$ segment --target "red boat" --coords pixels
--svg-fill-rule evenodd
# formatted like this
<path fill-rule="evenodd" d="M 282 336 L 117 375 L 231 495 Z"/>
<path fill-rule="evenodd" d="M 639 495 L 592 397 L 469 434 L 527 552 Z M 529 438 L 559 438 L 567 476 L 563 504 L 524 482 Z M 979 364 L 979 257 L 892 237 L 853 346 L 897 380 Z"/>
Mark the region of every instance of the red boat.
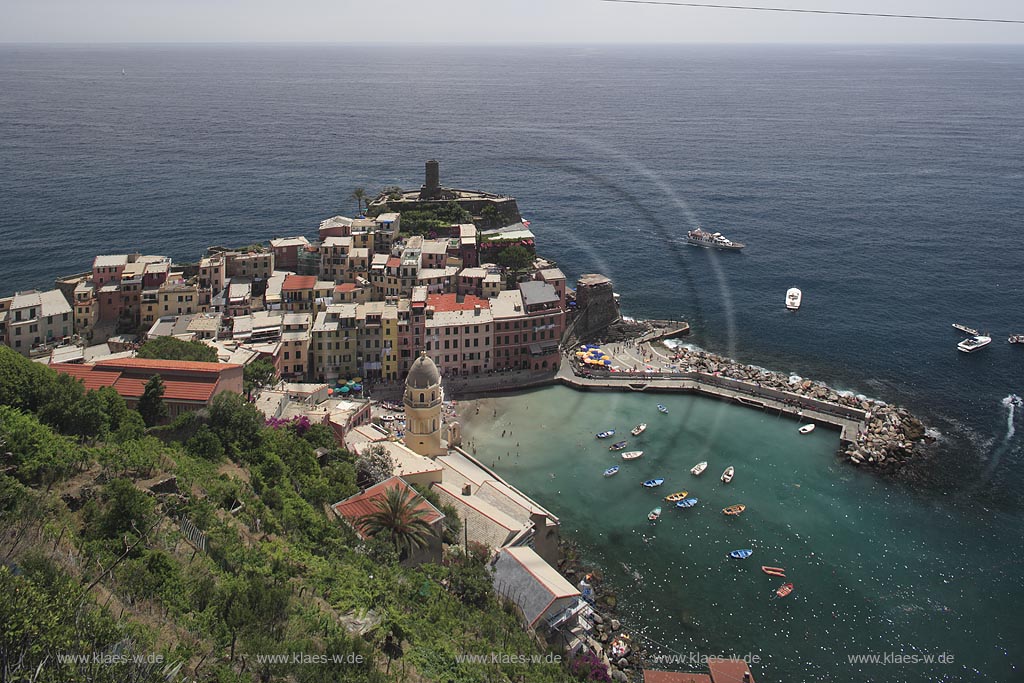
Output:
<path fill-rule="evenodd" d="M 765 566 L 760 567 L 764 573 L 782 578 L 785 578 L 785 570 L 781 568 Z"/>
<path fill-rule="evenodd" d="M 777 589 L 776 593 L 778 597 L 782 598 L 787 596 L 793 591 L 794 585 L 791 583 L 787 583 Z"/>

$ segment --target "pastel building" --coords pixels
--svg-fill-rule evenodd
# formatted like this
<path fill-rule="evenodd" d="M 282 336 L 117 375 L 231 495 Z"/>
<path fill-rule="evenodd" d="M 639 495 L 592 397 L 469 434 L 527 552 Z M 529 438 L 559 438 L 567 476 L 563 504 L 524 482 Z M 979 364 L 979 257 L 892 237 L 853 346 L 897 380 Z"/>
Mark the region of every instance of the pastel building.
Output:
<path fill-rule="evenodd" d="M 29 355 L 32 350 L 43 344 L 53 344 L 61 342 L 74 334 L 74 311 L 61 291 L 56 289 L 43 292 L 32 290 L 17 293 L 12 296 L 0 300 L 0 336 L 9 347 L 24 355 Z"/>

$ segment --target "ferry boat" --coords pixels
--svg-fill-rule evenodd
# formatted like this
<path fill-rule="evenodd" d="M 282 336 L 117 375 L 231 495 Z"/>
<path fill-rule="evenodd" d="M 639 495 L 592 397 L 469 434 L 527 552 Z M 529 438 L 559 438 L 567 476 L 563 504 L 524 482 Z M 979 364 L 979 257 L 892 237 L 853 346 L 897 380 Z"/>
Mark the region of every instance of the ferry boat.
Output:
<path fill-rule="evenodd" d="M 696 465 L 690 470 L 692 475 L 697 476 L 703 473 L 706 469 L 708 465 L 707 461 L 702 461 Z"/>
<path fill-rule="evenodd" d="M 799 309 L 802 301 L 802 293 L 800 289 L 794 287 L 789 289 L 786 294 L 786 309 L 795 311 Z"/>
<path fill-rule="evenodd" d="M 688 243 L 696 246 L 726 250 L 737 251 L 742 250 L 746 244 L 731 241 L 718 232 L 714 233 L 698 228 L 688 232 Z"/>
<path fill-rule="evenodd" d="M 647 428 L 647 423 L 643 423 L 638 425 L 631 430 L 631 434 L 634 436 L 638 436 L 644 432 Z"/>
<path fill-rule="evenodd" d="M 1008 343 L 1013 344 L 1024 344 L 1024 334 L 1019 335 L 1013 335 L 1008 338 Z"/>
<path fill-rule="evenodd" d="M 968 338 L 959 343 L 957 347 L 959 351 L 967 353 L 972 353 L 989 345 L 992 340 L 990 336 L 982 335 L 977 335 Z"/>
<path fill-rule="evenodd" d="M 722 482 L 726 483 L 730 483 L 734 476 L 735 471 L 733 466 L 729 466 L 723 473 L 721 477 Z"/>

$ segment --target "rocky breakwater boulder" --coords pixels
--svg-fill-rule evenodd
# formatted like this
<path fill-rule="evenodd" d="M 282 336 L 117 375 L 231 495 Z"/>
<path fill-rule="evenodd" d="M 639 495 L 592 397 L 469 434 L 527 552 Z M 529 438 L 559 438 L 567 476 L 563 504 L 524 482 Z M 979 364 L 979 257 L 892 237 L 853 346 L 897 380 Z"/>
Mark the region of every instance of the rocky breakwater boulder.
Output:
<path fill-rule="evenodd" d="M 856 441 L 846 445 L 840 454 L 855 465 L 872 467 L 882 470 L 895 470 L 915 453 L 919 445 L 926 441 L 926 426 L 904 408 L 889 405 L 883 402 L 845 393 L 841 394 L 825 384 L 748 365 L 699 349 L 679 348 L 674 355 L 685 370 L 718 375 L 750 384 L 861 411 L 870 416 Z"/>

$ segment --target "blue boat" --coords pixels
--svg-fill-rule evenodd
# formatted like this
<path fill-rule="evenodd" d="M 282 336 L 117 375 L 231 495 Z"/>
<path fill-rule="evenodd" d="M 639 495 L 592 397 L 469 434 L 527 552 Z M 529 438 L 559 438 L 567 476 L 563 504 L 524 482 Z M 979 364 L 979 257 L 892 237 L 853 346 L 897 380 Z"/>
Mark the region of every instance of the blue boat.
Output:
<path fill-rule="evenodd" d="M 609 438 L 615 434 L 615 430 L 613 428 L 612 430 L 604 431 L 596 434 L 596 438 L 601 439 Z"/>
<path fill-rule="evenodd" d="M 743 549 L 741 550 L 735 550 L 730 552 L 729 556 L 735 559 L 745 559 L 752 555 L 753 550 L 749 549 Z"/>
<path fill-rule="evenodd" d="M 695 506 L 698 502 L 698 498 L 687 498 L 687 499 L 679 501 L 675 504 L 679 508 L 689 508 Z"/>
<path fill-rule="evenodd" d="M 609 447 L 609 451 L 619 451 L 625 449 L 627 445 L 627 441 L 622 441 L 616 443 Z"/>
<path fill-rule="evenodd" d="M 604 477 L 610 477 L 618 473 L 620 466 L 613 466 L 604 471 Z"/>
<path fill-rule="evenodd" d="M 660 486 L 664 483 L 664 479 L 658 478 L 660 479 L 653 479 L 645 481 L 642 483 L 644 487 L 651 488 Z"/>
<path fill-rule="evenodd" d="M 666 414 L 668 413 L 668 409 L 662 404 L 657 404 L 657 408 L 661 413 Z"/>

